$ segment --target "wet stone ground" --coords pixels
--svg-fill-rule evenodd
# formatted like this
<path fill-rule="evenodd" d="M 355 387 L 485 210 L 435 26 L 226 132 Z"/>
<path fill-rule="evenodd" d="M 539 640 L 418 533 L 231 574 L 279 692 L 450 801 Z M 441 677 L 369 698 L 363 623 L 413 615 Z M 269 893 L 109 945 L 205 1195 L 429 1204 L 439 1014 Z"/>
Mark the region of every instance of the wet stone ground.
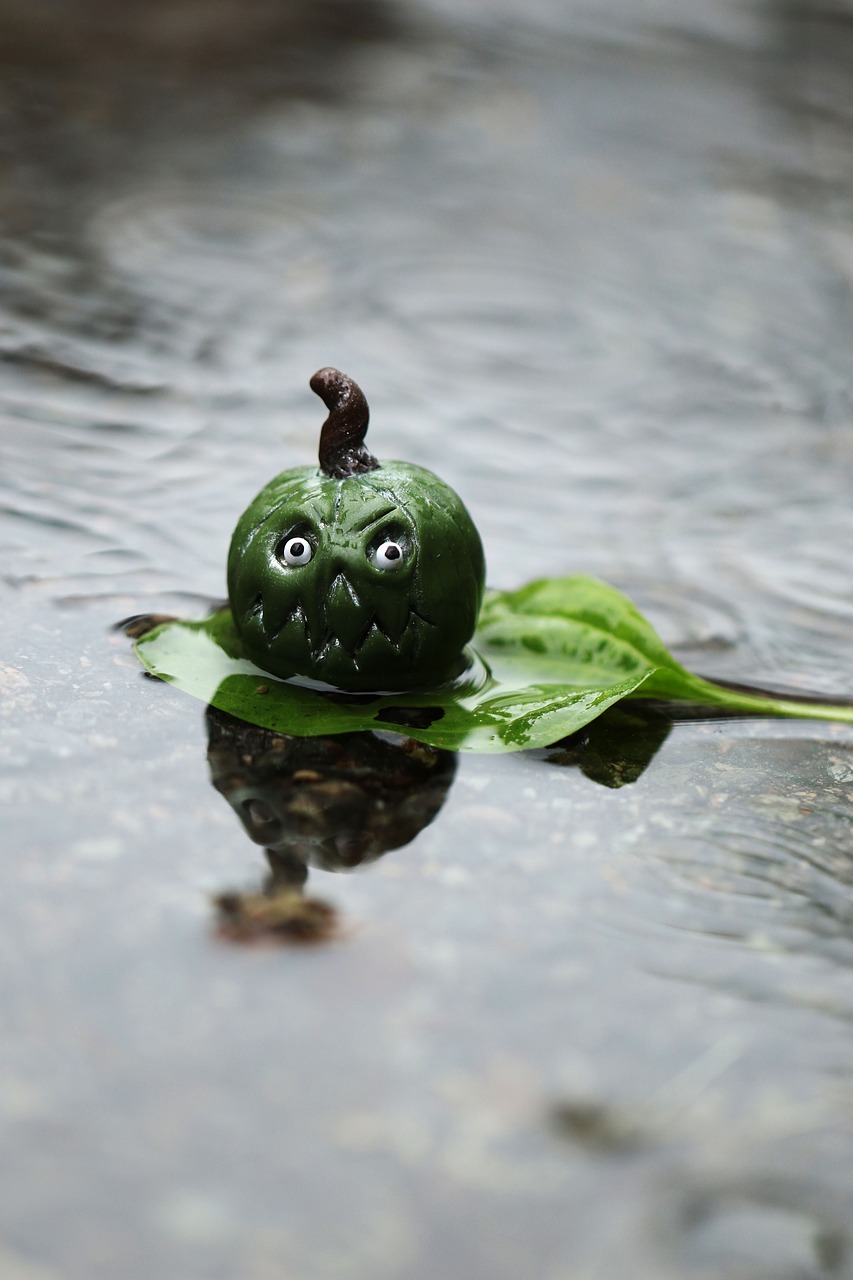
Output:
<path fill-rule="evenodd" d="M 513 757 L 411 755 L 395 744 L 314 744 L 305 759 L 206 718 L 201 706 L 142 675 L 114 622 L 134 612 L 197 614 L 222 593 L 227 542 L 239 511 L 274 471 L 313 459 L 320 417 L 306 380 L 322 364 L 347 369 L 369 393 L 373 451 L 435 468 L 462 493 L 484 534 L 493 585 L 510 587 L 542 574 L 595 573 L 630 593 L 686 663 L 703 673 L 848 696 L 853 688 L 851 361 L 853 12 L 847 5 L 581 2 L 246 5 L 52 6 L 6 2 L 0 83 L 0 603 L 0 797 L 0 1273 L 11 1280 L 435 1280 L 794 1280 L 853 1276 L 853 739 L 849 727 L 721 719 L 671 724 L 655 712 L 613 717 L 584 739 Z M 262 912 L 296 913 L 313 904 L 316 945 L 242 944 Z"/>

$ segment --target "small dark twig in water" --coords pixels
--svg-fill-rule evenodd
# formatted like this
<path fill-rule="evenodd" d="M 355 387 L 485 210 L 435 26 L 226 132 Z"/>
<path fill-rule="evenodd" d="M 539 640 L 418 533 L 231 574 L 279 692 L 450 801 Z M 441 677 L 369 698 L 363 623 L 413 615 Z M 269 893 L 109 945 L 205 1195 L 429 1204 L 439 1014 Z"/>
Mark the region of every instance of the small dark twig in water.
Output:
<path fill-rule="evenodd" d="M 181 621 L 173 615 L 157 614 L 140 614 L 128 617 L 114 624 L 112 630 L 120 631 L 133 640 L 140 639 L 158 627 L 167 623 Z"/>
<path fill-rule="evenodd" d="M 330 412 L 322 427 L 319 448 L 320 469 L 328 476 L 342 478 L 375 469 L 380 465 L 363 444 L 369 421 L 369 408 L 365 397 L 359 386 L 350 378 L 334 368 L 326 367 L 315 373 L 310 381 L 310 387 L 323 401 Z"/>

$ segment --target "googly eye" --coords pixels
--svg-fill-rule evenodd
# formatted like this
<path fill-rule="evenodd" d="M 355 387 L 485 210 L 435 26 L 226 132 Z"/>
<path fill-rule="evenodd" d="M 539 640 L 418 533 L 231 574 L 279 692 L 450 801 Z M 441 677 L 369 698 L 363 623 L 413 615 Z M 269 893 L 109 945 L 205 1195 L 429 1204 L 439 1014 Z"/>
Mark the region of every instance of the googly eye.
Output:
<path fill-rule="evenodd" d="M 312 559 L 313 553 L 312 545 L 306 537 L 297 536 L 287 540 L 282 549 L 280 555 L 285 564 L 292 567 L 304 566 Z"/>
<path fill-rule="evenodd" d="M 376 550 L 374 559 L 377 567 L 383 570 L 392 571 L 399 569 L 404 564 L 404 554 L 403 549 L 398 543 L 389 540 L 381 544 Z"/>

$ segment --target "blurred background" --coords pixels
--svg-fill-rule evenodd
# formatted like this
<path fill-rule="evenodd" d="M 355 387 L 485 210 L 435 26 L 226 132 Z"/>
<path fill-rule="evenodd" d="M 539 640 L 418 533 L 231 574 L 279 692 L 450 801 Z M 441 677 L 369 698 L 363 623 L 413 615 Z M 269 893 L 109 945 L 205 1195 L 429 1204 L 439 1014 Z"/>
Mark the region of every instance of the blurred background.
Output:
<path fill-rule="evenodd" d="M 370 449 L 435 469 L 461 493 L 484 534 L 491 585 L 510 587 L 544 574 L 595 573 L 629 593 L 687 665 L 705 674 L 851 697 L 853 10 L 848 3 L 581 0 L 154 0 L 111 7 L 95 0 L 4 0 L 0 5 L 0 791 L 5 813 L 0 871 L 0 1270 L 10 1280 L 218 1279 L 561 1280 L 853 1277 L 852 1085 L 853 737 L 848 729 L 799 722 L 611 720 L 595 739 L 513 757 L 428 761 L 422 828 L 410 818 L 359 867 L 351 832 L 292 855 L 340 923 L 329 946 L 244 948 L 217 935 L 212 898 L 236 887 L 266 893 L 258 846 L 291 781 L 233 775 L 268 752 L 237 737 L 220 778 L 200 706 L 143 677 L 115 621 L 147 610 L 198 617 L 223 591 L 227 545 L 239 512 L 276 471 L 314 461 L 323 410 L 306 385 L 316 367 L 335 364 L 360 382 L 372 406 Z M 405 781 L 395 763 L 312 756 L 350 796 L 349 775 L 395 774 L 356 805 L 360 834 Z"/>

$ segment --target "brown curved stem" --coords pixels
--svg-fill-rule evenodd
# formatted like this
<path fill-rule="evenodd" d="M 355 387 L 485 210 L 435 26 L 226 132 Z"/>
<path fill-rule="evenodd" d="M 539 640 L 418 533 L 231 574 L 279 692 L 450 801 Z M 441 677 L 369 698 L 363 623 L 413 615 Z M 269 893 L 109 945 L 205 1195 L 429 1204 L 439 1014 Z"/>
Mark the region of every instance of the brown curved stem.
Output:
<path fill-rule="evenodd" d="M 336 369 L 327 366 L 314 374 L 310 381 L 310 387 L 323 401 L 330 412 L 321 430 L 319 456 L 321 470 L 331 477 L 342 478 L 377 468 L 379 464 L 363 444 L 369 421 L 369 409 L 364 394 L 354 381 Z"/>

